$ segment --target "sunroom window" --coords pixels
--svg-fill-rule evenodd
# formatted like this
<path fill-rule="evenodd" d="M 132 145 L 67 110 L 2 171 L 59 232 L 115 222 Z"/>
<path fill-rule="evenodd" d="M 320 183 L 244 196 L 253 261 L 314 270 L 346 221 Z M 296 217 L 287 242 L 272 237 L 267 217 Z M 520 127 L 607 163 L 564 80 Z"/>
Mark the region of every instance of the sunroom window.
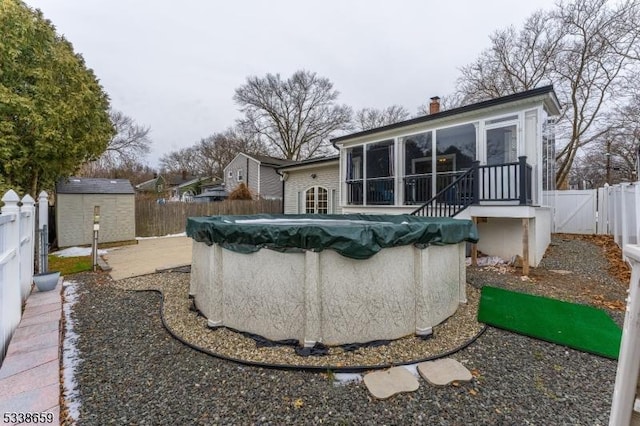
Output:
<path fill-rule="evenodd" d="M 364 151 L 362 146 L 346 149 L 347 154 L 346 169 L 346 203 L 352 205 L 363 205 L 363 175 Z"/>
<path fill-rule="evenodd" d="M 394 204 L 394 140 L 379 142 L 366 145 L 366 203 L 369 205 L 385 205 Z"/>
<path fill-rule="evenodd" d="M 404 175 L 403 179 L 404 199 L 404 204 L 423 204 L 449 185 L 461 173 L 470 168 L 476 157 L 476 126 L 472 123 L 430 131 L 402 138 L 402 142 L 404 157 Z"/>
<path fill-rule="evenodd" d="M 423 133 L 402 138 L 405 163 L 405 173 L 403 179 L 405 204 L 425 203 L 431 196 L 432 192 L 432 180 L 433 160 L 432 131 Z"/>

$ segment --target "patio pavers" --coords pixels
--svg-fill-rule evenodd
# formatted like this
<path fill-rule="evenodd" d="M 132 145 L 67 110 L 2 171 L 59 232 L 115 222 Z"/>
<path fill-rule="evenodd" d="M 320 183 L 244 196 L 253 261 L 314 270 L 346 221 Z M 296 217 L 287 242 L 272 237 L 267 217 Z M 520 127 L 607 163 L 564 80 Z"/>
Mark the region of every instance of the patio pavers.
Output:
<path fill-rule="evenodd" d="M 419 383 L 415 376 L 404 367 L 394 367 L 387 370 L 374 372 L 366 374 L 363 379 L 366 386 L 370 393 L 377 399 L 387 399 L 394 395 L 399 393 L 416 391 L 419 387 Z"/>
<path fill-rule="evenodd" d="M 11 340 L 5 357 L 0 368 L 0 413 L 53 413 L 53 424 L 59 424 L 60 380 L 60 323 L 62 312 L 62 303 L 61 290 L 63 281 L 62 277 L 53 291 L 40 293 L 35 289 L 28 298 L 20 323 Z"/>
<path fill-rule="evenodd" d="M 444 386 L 456 381 L 471 381 L 473 377 L 469 370 L 456 360 L 451 358 L 445 358 L 418 364 L 417 368 L 420 375 L 431 384 L 437 386 Z"/>

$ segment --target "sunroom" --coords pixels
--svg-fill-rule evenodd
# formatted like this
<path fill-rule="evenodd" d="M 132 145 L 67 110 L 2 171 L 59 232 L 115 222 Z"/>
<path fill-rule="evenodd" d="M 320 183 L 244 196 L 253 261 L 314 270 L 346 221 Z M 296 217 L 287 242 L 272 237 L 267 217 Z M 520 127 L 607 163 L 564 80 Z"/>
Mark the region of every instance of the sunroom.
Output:
<path fill-rule="evenodd" d="M 433 97 L 429 115 L 383 127 L 340 137 L 332 141 L 340 151 L 340 204 L 344 213 L 410 213 L 432 216 L 450 216 L 460 218 L 471 218 L 480 224 L 492 223 L 504 228 L 498 219 L 489 222 L 488 218 L 527 219 L 529 225 L 541 227 L 550 219 L 550 212 L 542 204 L 542 190 L 553 189 L 555 176 L 553 121 L 560 109 L 552 85 L 450 110 L 440 111 L 438 99 Z M 546 242 L 531 247 L 539 254 Z M 542 254 L 528 257 L 536 265 Z M 479 225 L 479 229 L 494 227 L 490 225 Z M 491 236 L 485 234 L 485 241 L 492 240 Z M 504 241 L 504 237 L 496 237 L 496 241 Z"/>

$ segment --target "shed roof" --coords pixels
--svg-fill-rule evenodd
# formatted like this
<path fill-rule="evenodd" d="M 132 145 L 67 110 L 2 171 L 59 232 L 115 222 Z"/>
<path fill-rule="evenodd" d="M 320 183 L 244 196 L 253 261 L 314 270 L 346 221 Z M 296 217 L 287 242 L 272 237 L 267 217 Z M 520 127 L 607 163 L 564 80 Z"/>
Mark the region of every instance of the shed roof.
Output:
<path fill-rule="evenodd" d="M 70 177 L 65 179 L 58 181 L 56 185 L 56 192 L 59 194 L 136 194 L 129 180 L 125 179 L 92 178 L 76 177 Z"/>

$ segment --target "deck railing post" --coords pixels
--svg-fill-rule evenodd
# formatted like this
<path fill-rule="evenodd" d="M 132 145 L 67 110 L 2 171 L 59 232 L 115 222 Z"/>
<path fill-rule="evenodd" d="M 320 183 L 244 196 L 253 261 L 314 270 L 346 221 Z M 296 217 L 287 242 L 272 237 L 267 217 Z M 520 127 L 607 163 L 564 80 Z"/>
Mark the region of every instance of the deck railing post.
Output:
<path fill-rule="evenodd" d="M 519 201 L 520 205 L 526 205 L 528 196 L 528 188 L 527 190 L 528 185 L 526 161 L 527 157 L 525 156 L 518 157 L 519 166 L 518 164 L 519 184 Z"/>
<path fill-rule="evenodd" d="M 480 185 L 479 170 L 479 166 L 480 162 L 475 160 L 472 164 L 472 205 L 476 205 L 479 204 L 480 196 Z"/>

